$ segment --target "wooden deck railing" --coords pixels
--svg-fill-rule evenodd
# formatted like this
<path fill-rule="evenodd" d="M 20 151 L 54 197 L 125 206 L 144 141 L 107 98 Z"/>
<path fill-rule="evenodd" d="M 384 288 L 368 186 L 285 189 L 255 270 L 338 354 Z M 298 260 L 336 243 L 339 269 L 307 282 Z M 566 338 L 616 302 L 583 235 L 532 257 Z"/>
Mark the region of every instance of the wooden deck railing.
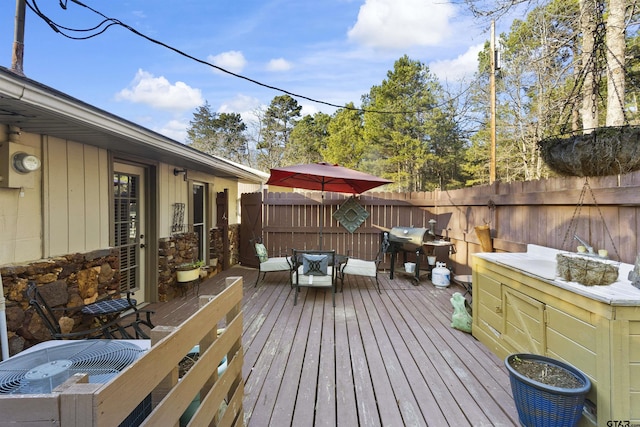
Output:
<path fill-rule="evenodd" d="M 89 384 L 87 375 L 79 374 L 71 378 L 49 395 L 13 395 L 0 397 L 0 411 L 3 415 L 0 424 L 61 425 L 66 427 L 85 426 L 117 426 L 144 401 L 153 395 L 153 410 L 144 420 L 142 425 L 178 425 L 181 416 L 199 394 L 200 404 L 190 420 L 195 425 L 218 425 L 222 426 L 243 425 L 243 386 L 242 373 L 243 357 L 241 340 L 243 327 L 243 320 L 241 308 L 243 282 L 241 277 L 228 277 L 226 281 L 227 288 L 215 297 L 200 296 L 201 308 L 178 327 L 157 327 L 152 330 L 152 344 L 150 350 L 106 384 Z M 179 381 L 178 365 L 195 345 L 199 345 L 200 352 L 198 360 Z M 216 367 L 226 355 L 228 367 L 218 379 Z"/>

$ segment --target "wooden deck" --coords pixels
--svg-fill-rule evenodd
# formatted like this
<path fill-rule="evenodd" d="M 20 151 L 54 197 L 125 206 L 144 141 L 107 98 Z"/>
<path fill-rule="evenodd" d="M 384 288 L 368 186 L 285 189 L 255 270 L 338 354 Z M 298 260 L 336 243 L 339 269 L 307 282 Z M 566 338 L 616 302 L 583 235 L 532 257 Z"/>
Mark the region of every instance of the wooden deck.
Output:
<path fill-rule="evenodd" d="M 218 293 L 228 276 L 244 276 L 244 365 L 245 391 L 244 406 L 246 426 L 309 426 L 313 425 L 340 426 L 409 426 L 518 425 L 517 414 L 511 394 L 508 376 L 502 361 L 471 336 L 450 326 L 452 309 L 449 299 L 454 292 L 465 292 L 456 284 L 444 289 L 435 288 L 426 278 L 417 287 L 400 273 L 391 281 L 387 272 L 379 272 L 383 292 L 378 295 L 370 278 L 348 277 L 343 294 L 336 294 L 336 308 L 332 308 L 330 291 L 303 288 L 297 306 L 293 306 L 293 295 L 286 273 L 268 273 L 264 282 L 254 289 L 257 270 L 236 266 L 206 280 L 200 287 L 200 295 Z M 156 312 L 153 323 L 169 326 L 179 324 L 197 310 L 197 298 L 192 290 L 185 296 L 166 303 L 152 304 Z"/>

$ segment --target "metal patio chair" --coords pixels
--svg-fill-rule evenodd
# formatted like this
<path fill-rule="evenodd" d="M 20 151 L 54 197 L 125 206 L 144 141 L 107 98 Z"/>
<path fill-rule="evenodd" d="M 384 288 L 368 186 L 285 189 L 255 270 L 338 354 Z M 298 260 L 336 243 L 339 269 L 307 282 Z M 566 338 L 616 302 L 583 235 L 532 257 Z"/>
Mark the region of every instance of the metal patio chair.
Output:
<path fill-rule="evenodd" d="M 300 250 L 300 251 L 293 249 L 293 259 L 295 264 L 293 274 L 296 280 L 292 280 L 295 286 L 294 297 L 294 305 L 296 305 L 299 291 L 301 287 L 331 288 L 333 305 L 335 308 L 335 300 L 337 269 L 335 265 L 336 256 L 335 251 Z"/>
<path fill-rule="evenodd" d="M 284 255 L 276 257 L 271 257 L 269 256 L 266 248 L 261 239 L 251 239 L 250 242 L 255 254 L 259 261 L 259 270 L 254 287 L 256 287 L 260 281 L 260 276 L 262 273 L 262 281 L 268 272 L 281 271 L 287 271 L 289 274 L 289 283 L 291 286 L 291 275 L 294 264 L 290 256 Z"/>
<path fill-rule="evenodd" d="M 378 267 L 381 261 L 382 254 L 379 252 L 374 260 L 365 260 L 347 257 L 346 261 L 341 265 L 338 273 L 341 281 L 341 293 L 343 290 L 345 275 L 354 275 L 370 277 L 375 279 L 376 286 L 378 293 L 381 293 L 380 284 L 378 278 Z"/>
<path fill-rule="evenodd" d="M 155 312 L 148 310 L 142 310 L 135 307 L 135 300 L 131 300 L 128 294 L 126 299 L 105 300 L 91 304 L 74 307 L 51 307 L 46 298 L 40 290 L 35 282 L 29 282 L 27 293 L 29 303 L 40 317 L 54 339 L 81 339 L 85 338 L 128 339 L 148 339 L 149 337 L 142 329 L 140 325 L 144 324 L 150 328 L 154 327 L 151 321 L 151 315 Z M 80 329 L 75 329 L 75 319 L 73 328 L 68 332 L 64 332 L 60 322 L 61 317 L 68 317 L 72 319 L 81 315 L 90 316 L 97 321 Z"/>

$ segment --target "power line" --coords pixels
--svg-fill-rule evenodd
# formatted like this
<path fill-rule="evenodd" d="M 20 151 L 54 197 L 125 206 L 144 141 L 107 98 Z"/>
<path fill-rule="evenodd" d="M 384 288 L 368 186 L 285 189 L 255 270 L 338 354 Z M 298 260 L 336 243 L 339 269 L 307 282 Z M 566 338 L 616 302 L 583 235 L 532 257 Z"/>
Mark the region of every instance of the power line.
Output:
<path fill-rule="evenodd" d="M 350 110 L 366 113 L 391 114 L 418 114 L 425 111 L 393 111 L 359 108 L 346 105 L 340 105 L 299 94 L 271 85 L 264 83 L 254 79 L 228 70 L 196 57 L 156 39 L 150 37 L 117 19 L 108 17 L 101 12 L 85 4 L 78 0 L 70 0 L 74 3 L 87 9 L 103 18 L 103 21 L 94 27 L 83 29 L 79 29 L 69 28 L 58 24 L 41 12 L 37 4 L 36 0 L 32 0 L 33 5 L 27 0 L 25 1 L 29 8 L 39 17 L 43 20 L 56 32 L 67 38 L 74 40 L 86 40 L 95 37 L 104 33 L 112 26 L 117 25 L 122 27 L 152 43 L 162 46 L 182 56 L 204 65 L 214 68 L 222 72 L 262 87 L 283 93 L 293 97 L 324 105 L 341 109 Z M 85 36 L 73 36 L 65 33 L 64 31 L 68 31 L 80 33 L 89 32 L 93 32 Z M 63 9 L 67 10 L 67 0 L 59 0 L 60 5 Z M 440 107 L 445 105 L 452 100 L 448 100 L 442 104 L 434 106 L 431 109 Z M 470 89 L 468 88 L 455 98 L 457 98 Z"/>

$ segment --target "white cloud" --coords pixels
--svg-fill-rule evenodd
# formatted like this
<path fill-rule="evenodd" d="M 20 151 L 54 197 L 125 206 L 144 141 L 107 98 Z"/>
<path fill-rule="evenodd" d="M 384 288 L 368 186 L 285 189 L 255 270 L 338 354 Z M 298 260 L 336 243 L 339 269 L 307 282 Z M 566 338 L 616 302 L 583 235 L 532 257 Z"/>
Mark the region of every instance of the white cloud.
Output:
<path fill-rule="evenodd" d="M 287 71 L 291 69 L 292 68 L 292 64 L 288 61 L 283 58 L 279 58 L 275 59 L 271 59 L 267 65 L 267 70 L 270 71 Z"/>
<path fill-rule="evenodd" d="M 228 51 L 216 55 L 212 55 L 208 56 L 208 61 L 219 67 L 234 73 L 240 73 L 244 68 L 247 64 L 247 62 L 242 52 L 238 51 Z M 215 70 L 217 73 L 223 73 L 219 70 Z"/>
<path fill-rule="evenodd" d="M 189 121 L 182 121 L 175 119 L 166 123 L 161 127 L 154 130 L 157 132 L 170 138 L 180 142 L 187 143 L 187 129 L 189 125 Z"/>
<path fill-rule="evenodd" d="M 165 77 L 155 77 L 150 73 L 143 70 L 139 69 L 134 79 L 129 86 L 116 94 L 116 100 L 125 100 L 136 103 L 146 104 L 154 108 L 175 111 L 184 111 L 192 109 L 203 104 L 204 99 L 200 90 L 191 87 L 185 83 L 179 81 L 172 85 Z"/>
<path fill-rule="evenodd" d="M 430 71 L 437 75 L 439 79 L 444 80 L 454 81 L 471 75 L 478 70 L 478 54 L 483 48 L 485 44 L 478 44 L 470 47 L 466 52 L 451 60 L 441 60 L 435 61 L 429 64 Z"/>
<path fill-rule="evenodd" d="M 303 117 L 307 115 L 311 115 L 312 116 L 319 112 L 320 112 L 320 110 L 315 104 L 301 103 L 301 117 Z"/>
<path fill-rule="evenodd" d="M 218 113 L 236 113 L 240 114 L 244 122 L 247 123 L 257 121 L 256 110 L 262 108 L 260 100 L 256 98 L 240 94 L 234 98 L 226 102 L 222 103 L 218 109 Z"/>
<path fill-rule="evenodd" d="M 392 49 L 405 49 L 412 46 L 430 46 L 437 45 L 450 36 L 450 20 L 456 15 L 454 6 L 441 0 L 366 0 L 359 10 L 357 22 L 348 32 L 349 39 L 366 46 L 375 48 Z"/>

